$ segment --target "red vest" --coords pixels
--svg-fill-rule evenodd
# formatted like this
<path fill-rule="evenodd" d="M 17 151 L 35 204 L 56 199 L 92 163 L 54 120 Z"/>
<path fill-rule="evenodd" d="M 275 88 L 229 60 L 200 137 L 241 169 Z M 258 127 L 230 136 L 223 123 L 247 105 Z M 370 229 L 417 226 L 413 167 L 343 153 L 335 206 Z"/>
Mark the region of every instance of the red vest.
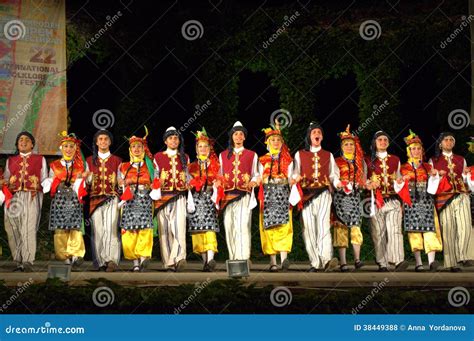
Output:
<path fill-rule="evenodd" d="M 10 188 L 13 192 L 22 191 L 42 191 L 41 180 L 41 172 L 43 161 L 43 156 L 34 154 L 29 154 L 28 156 L 24 157 L 20 155 L 12 156 L 8 158 L 8 169 L 10 173 Z"/>
<path fill-rule="evenodd" d="M 329 187 L 330 183 L 329 177 L 330 173 L 330 163 L 331 153 L 322 149 L 315 153 L 310 151 L 302 150 L 299 151 L 299 155 L 301 164 L 300 174 L 302 178 L 300 182 L 302 189 L 319 189 Z M 317 169 L 315 169 L 315 165 L 317 165 Z"/>
<path fill-rule="evenodd" d="M 120 164 L 119 168 L 121 173 L 125 177 L 124 180 L 131 180 L 132 183 L 129 185 L 135 185 L 137 182 L 138 173 L 138 169 L 130 165 L 130 162 L 126 162 L 121 164 Z M 150 175 L 148 169 L 144 161 L 140 168 L 140 172 L 138 182 L 139 185 L 143 185 L 148 187 L 152 186 L 151 185 Z M 153 179 L 153 174 L 151 174 L 151 179 Z"/>
<path fill-rule="evenodd" d="M 427 182 L 429 177 L 429 171 L 430 173 L 432 167 L 429 163 L 423 162 L 423 166 L 420 165 L 416 170 L 416 178 L 417 182 Z M 409 175 L 410 179 L 409 180 L 410 182 L 414 182 L 415 178 L 415 173 L 413 168 L 411 164 L 409 163 L 405 163 L 400 167 L 400 172 L 402 176 Z"/>
<path fill-rule="evenodd" d="M 179 153 L 174 156 L 170 157 L 164 152 L 159 152 L 155 154 L 154 159 L 159 168 L 160 175 L 159 175 L 162 182 L 161 189 L 162 192 L 179 191 L 187 191 L 186 178 L 186 173 L 183 168 Z M 186 156 L 186 160 L 190 160 L 187 154 Z M 173 175 L 173 166 L 176 172 Z"/>
<path fill-rule="evenodd" d="M 272 159 L 270 153 L 268 153 L 258 158 L 263 167 L 263 174 L 261 174 L 263 182 L 267 184 L 270 174 L 270 166 L 272 166 L 271 170 L 272 174 L 271 175 L 273 179 L 288 179 L 288 168 L 292 161 L 292 158 L 284 158 L 280 155 L 279 160 L 274 160 L 272 165 Z M 280 172 L 277 171 L 280 169 Z"/>
<path fill-rule="evenodd" d="M 117 188 L 117 172 L 122 161 L 121 158 L 114 155 L 110 155 L 109 157 L 103 160 L 98 156 L 97 161 L 98 165 L 93 162 L 92 156 L 87 157 L 87 163 L 89 167 L 89 170 L 93 173 L 90 193 L 90 197 L 109 195 L 118 195 Z"/>
<path fill-rule="evenodd" d="M 452 187 L 452 189 L 449 193 L 468 193 L 468 189 L 463 180 L 462 175 L 464 167 L 464 158 L 461 156 L 453 154 L 452 159 L 452 165 L 450 169 L 447 158 L 443 154 L 438 158 L 432 158 L 433 165 L 435 169 L 439 171 L 443 170 L 447 172 L 446 176 Z"/>
<path fill-rule="evenodd" d="M 254 152 L 244 148 L 241 152 L 237 153 L 233 152 L 230 159 L 227 158 L 228 151 L 225 151 L 220 154 L 220 158 L 222 161 L 222 165 L 224 181 L 224 191 L 237 190 L 249 192 L 251 191 L 247 187 L 252 177 L 252 169 L 254 157 L 257 155 Z"/>
<path fill-rule="evenodd" d="M 61 159 L 59 159 L 54 161 L 50 164 L 50 168 L 52 169 L 54 173 L 54 177 L 58 178 L 61 182 L 67 181 L 66 180 L 67 174 L 66 167 L 61 164 Z M 74 163 L 71 179 L 70 180 L 71 184 L 75 183 L 73 182 L 79 177 L 77 176 L 81 174 L 85 171 L 84 167 L 80 167 L 77 163 Z"/>
<path fill-rule="evenodd" d="M 385 168 L 382 168 L 382 161 L 377 157 L 372 165 L 371 158 L 367 158 L 366 160 L 368 172 L 367 180 L 375 180 L 379 182 L 381 191 L 383 196 L 397 195 L 393 187 L 393 183 L 397 178 L 397 172 L 400 161 L 398 157 L 394 155 L 387 154 L 385 161 Z"/>

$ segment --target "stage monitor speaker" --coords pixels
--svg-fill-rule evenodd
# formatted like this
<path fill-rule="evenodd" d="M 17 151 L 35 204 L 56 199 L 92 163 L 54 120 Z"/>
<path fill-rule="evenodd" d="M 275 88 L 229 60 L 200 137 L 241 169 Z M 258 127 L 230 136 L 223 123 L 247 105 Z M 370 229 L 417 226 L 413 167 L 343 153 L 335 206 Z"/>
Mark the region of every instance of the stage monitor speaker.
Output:
<path fill-rule="evenodd" d="M 70 281 L 71 267 L 72 266 L 63 264 L 61 265 L 49 265 L 48 268 L 48 278 L 58 278 L 63 281 Z"/>
<path fill-rule="evenodd" d="M 234 278 L 248 277 L 250 276 L 249 271 L 249 264 L 248 260 L 227 260 L 226 263 L 226 267 L 228 276 Z"/>

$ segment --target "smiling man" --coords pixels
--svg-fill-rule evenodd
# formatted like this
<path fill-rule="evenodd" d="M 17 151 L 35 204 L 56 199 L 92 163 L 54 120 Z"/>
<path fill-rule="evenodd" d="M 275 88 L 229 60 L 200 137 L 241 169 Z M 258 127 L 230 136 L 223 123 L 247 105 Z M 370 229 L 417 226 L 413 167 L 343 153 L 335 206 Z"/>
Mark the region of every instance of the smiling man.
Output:
<path fill-rule="evenodd" d="M 455 138 L 453 134 L 449 132 L 442 132 L 439 137 L 436 144 L 435 156 L 430 160 L 430 164 L 436 169 L 441 177 L 440 184 L 436 197 L 436 207 L 439 213 L 442 234 L 444 257 L 444 267 L 449 269 L 453 272 L 457 272 L 461 271 L 461 266 L 473 266 L 474 262 L 468 255 L 470 236 L 472 232 L 469 190 L 465 182 L 470 175 L 470 170 L 467 166 L 465 159 L 461 156 L 453 153 L 453 149 L 455 145 Z"/>
<path fill-rule="evenodd" d="M 373 137 L 371 145 L 371 157 L 367 158 L 368 174 L 368 179 L 367 188 L 376 193 L 377 200 L 377 207 L 371 218 L 371 233 L 374 245 L 376 256 L 376 261 L 379 267 L 379 272 L 387 272 L 389 264 L 393 264 L 397 272 L 406 270 L 408 266 L 408 262 L 404 260 L 404 251 L 402 227 L 402 206 L 394 187 L 395 181 L 401 181 L 400 166 L 400 160 L 397 156 L 389 154 L 387 150 L 389 146 L 389 135 L 383 131 L 377 131 Z"/>
<path fill-rule="evenodd" d="M 252 213 L 251 194 L 258 181 L 258 158 L 256 153 L 244 147 L 244 142 L 247 136 L 247 130 L 238 120 L 233 126 L 229 133 L 229 149 L 219 154 L 220 172 L 224 180 L 224 187 L 225 195 L 224 202 L 221 206 L 223 212 L 226 241 L 229 253 L 229 260 L 249 260 L 251 247 L 251 219 Z"/>
<path fill-rule="evenodd" d="M 18 134 L 16 141 L 17 154 L 8 158 L 5 169 L 4 178 L 9 187 L 9 189 L 13 194 L 9 207 L 5 206 L 5 229 L 7 233 L 9 245 L 13 259 L 17 264 L 15 271 L 22 271 L 31 272 L 33 263 L 35 259 L 36 248 L 37 242 L 36 235 L 39 225 L 43 198 L 42 187 L 42 183 L 48 176 L 48 168 L 44 157 L 33 153 L 33 149 L 35 145 L 35 138 L 28 132 L 25 131 Z"/>
<path fill-rule="evenodd" d="M 113 139 L 112 134 L 106 130 L 98 130 L 94 136 L 93 155 L 87 158 L 87 163 L 92 174 L 88 179 L 90 186 L 90 211 L 93 239 L 93 247 L 94 265 L 98 267 L 100 271 L 112 272 L 116 270 L 120 259 L 120 241 L 118 231 L 118 220 L 119 216 L 118 203 L 118 187 L 117 176 L 122 159 L 110 153 L 110 149 Z"/>
<path fill-rule="evenodd" d="M 186 265 L 186 211 L 187 169 L 189 162 L 189 157 L 184 152 L 184 142 L 178 131 L 173 127 L 169 127 L 162 136 L 167 149 L 154 155 L 154 164 L 161 183 L 161 199 L 156 202 L 157 213 L 160 235 L 160 245 L 163 264 L 167 271 L 182 271 Z"/>

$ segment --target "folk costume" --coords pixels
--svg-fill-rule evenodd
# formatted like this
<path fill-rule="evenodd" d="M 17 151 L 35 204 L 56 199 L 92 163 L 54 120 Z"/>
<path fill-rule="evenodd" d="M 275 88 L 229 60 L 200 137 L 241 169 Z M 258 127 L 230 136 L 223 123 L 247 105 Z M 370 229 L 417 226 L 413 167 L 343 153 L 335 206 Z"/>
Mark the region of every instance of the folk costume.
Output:
<path fill-rule="evenodd" d="M 442 234 L 444 257 L 444 267 L 449 269 L 454 272 L 461 271 L 460 265 L 473 263 L 469 256 L 469 245 L 472 231 L 469 189 L 467 183 L 469 173 L 465 174 L 466 162 L 463 157 L 455 154 L 451 151 L 443 150 L 440 143 L 446 138 L 452 138 L 455 142 L 453 134 L 445 132 L 440 134 L 436 145 L 435 156 L 430 160 L 430 164 L 438 171 L 445 171 L 446 173 L 441 178 L 435 200 L 435 204 L 438 211 L 441 226 Z"/>
<path fill-rule="evenodd" d="M 61 138 L 60 147 L 63 157 L 50 163 L 50 169 L 48 181 L 46 181 L 43 190 L 45 193 L 50 192 L 52 198 L 50 212 L 49 230 L 54 231 L 54 245 L 56 258 L 74 266 L 78 266 L 83 262 L 83 258 L 85 254 L 85 248 L 83 236 L 84 229 L 83 220 L 83 198 L 87 195 L 85 183 L 85 179 L 82 177 L 83 173 L 88 171 L 88 167 L 82 154 L 80 148 L 81 142 L 74 133 L 67 134 L 65 130 L 60 134 Z M 73 156 L 68 156 L 64 149 L 71 145 L 73 144 L 75 150 Z"/>
<path fill-rule="evenodd" d="M 133 260 L 133 266 L 132 271 L 136 272 L 145 270 L 152 255 L 153 241 L 153 201 L 154 193 L 159 190 L 159 185 L 158 181 L 154 181 L 155 172 L 151 158 L 152 156 L 148 148 L 146 139 L 148 132 L 145 126 L 146 133 L 143 138 L 133 136 L 129 139 L 130 149 L 130 161 L 121 163 L 118 172 L 119 181 L 122 185 L 122 192 L 120 206 L 122 211 L 121 215 L 120 224 L 122 236 L 122 246 L 125 259 Z M 144 149 L 140 155 L 136 155 L 131 151 L 135 144 L 141 145 Z"/>
<path fill-rule="evenodd" d="M 410 129 L 410 135 L 404 139 L 407 145 L 407 154 L 408 158 L 407 162 L 402 165 L 400 171 L 405 181 L 401 184 L 395 184 L 395 190 L 401 197 L 403 202 L 404 220 L 404 231 L 408 233 L 408 238 L 411 250 L 414 254 L 416 262 L 415 271 L 419 272 L 424 271 L 421 258 L 421 251 L 425 251 L 428 257 L 430 271 L 436 271 L 439 265 L 435 258 L 435 253 L 442 251 L 442 243 L 439 223 L 434 203 L 434 194 L 436 193 L 439 183 L 439 175 L 433 176 L 430 175 L 432 167 L 429 163 L 424 162 L 423 157 L 415 157 L 410 150 L 411 147 L 423 147 L 421 139 L 414 133 Z"/>
<path fill-rule="evenodd" d="M 376 261 L 379 267 L 379 271 L 384 272 L 388 271 L 389 264 L 395 264 L 395 271 L 403 271 L 408 267 L 408 263 L 404 259 L 403 237 L 402 226 L 402 207 L 398 196 L 394 189 L 394 184 L 395 180 L 401 177 L 400 172 L 400 161 L 397 156 L 389 154 L 385 151 L 378 151 L 376 145 L 377 138 L 383 136 L 389 138 L 388 134 L 382 131 L 378 131 L 374 135 L 371 145 L 371 157 L 366 158 L 368 173 L 368 184 L 378 183 L 379 187 L 371 190 L 372 203 L 371 212 L 371 234 L 375 250 Z"/>
<path fill-rule="evenodd" d="M 184 152 L 184 142 L 181 136 L 174 127 L 169 127 L 165 132 L 163 136 L 163 141 L 166 141 L 169 136 L 177 136 L 179 139 L 179 147 L 176 149 L 167 148 L 166 151 L 156 153 L 154 156 L 154 164 L 161 183 L 161 198 L 155 204 L 157 212 L 160 240 L 160 246 L 163 264 L 164 268 L 170 271 L 180 271 L 186 266 L 186 204 L 187 182 L 187 169 L 189 161 L 189 157 Z"/>
<path fill-rule="evenodd" d="M 192 238 L 193 252 L 202 256 L 203 262 L 203 271 L 214 271 L 216 264 L 214 256 L 218 251 L 216 233 L 219 232 L 219 227 L 216 203 L 218 206 L 217 190 L 221 193 L 220 198 L 223 194 L 223 187 L 217 188 L 221 181 L 216 181 L 220 178 L 219 173 L 219 163 L 218 158 L 213 149 L 213 142 L 208 136 L 204 128 L 196 133 L 196 142 L 197 160 L 191 163 L 188 168 L 190 180 L 189 184 L 192 189 L 192 197 L 188 202 L 188 230 Z M 198 150 L 198 145 L 203 143 L 209 146 L 209 153 L 206 155 L 201 155 Z"/>
<path fill-rule="evenodd" d="M 338 248 L 339 252 L 340 268 L 343 273 L 349 271 L 346 259 L 346 250 L 349 245 L 349 235 L 354 253 L 355 269 L 359 269 L 364 265 L 360 258 L 360 249 L 363 242 L 363 236 L 360 228 L 362 223 L 361 210 L 361 191 L 364 187 L 366 182 L 366 165 L 364 159 L 364 154 L 358 137 L 352 134 L 348 125 L 345 131 L 338 134 L 341 141 L 341 150 L 342 156 L 335 159 L 336 164 L 339 170 L 342 187 L 334 191 L 333 200 L 333 210 L 335 218 L 333 225 L 333 246 Z M 342 150 L 344 143 L 354 143 L 354 152 L 350 153 L 346 153 Z"/>
<path fill-rule="evenodd" d="M 285 271 L 288 270 L 290 264 L 287 255 L 291 252 L 293 239 L 292 210 L 289 203 L 290 189 L 289 182 L 291 178 L 293 166 L 292 159 L 287 146 L 285 144 L 279 126 L 263 129 L 265 136 L 265 141 L 269 152 L 259 158 L 259 172 L 262 181 L 260 188 L 258 197 L 260 202 L 259 227 L 262 249 L 263 253 L 270 256 L 270 271 L 274 272 L 278 271 L 277 262 L 277 254 L 280 254 L 281 260 L 281 269 Z M 272 136 L 281 138 L 281 147 L 278 149 L 274 149 L 269 140 Z"/>
<path fill-rule="evenodd" d="M 256 153 L 243 147 L 234 148 L 232 137 L 235 132 L 240 131 L 247 137 L 247 132 L 246 128 L 242 126 L 241 122 L 237 121 L 229 132 L 229 142 L 228 149 L 220 153 L 219 158 L 220 170 L 220 174 L 223 178 L 225 197 L 221 206 L 223 213 L 226 241 L 230 260 L 246 260 L 250 259 L 251 244 L 251 222 L 252 210 L 257 204 L 251 184 L 258 182 L 258 158 Z"/>
<path fill-rule="evenodd" d="M 43 183 L 48 176 L 48 168 L 45 158 L 32 152 L 22 153 L 18 151 L 18 144 L 21 137 L 25 137 L 31 140 L 33 148 L 35 144 L 35 138 L 28 132 L 20 132 L 17 137 L 15 145 L 17 149 L 16 155 L 11 156 L 7 159 L 5 168 L 4 177 L 6 182 L 3 188 L 5 192 L 3 198 L 8 198 L 5 208 L 4 215 L 5 228 L 12 257 L 17 264 L 16 271 L 32 271 L 32 266 L 35 258 L 37 243 L 37 232 L 39 227 L 43 197 Z"/>
<path fill-rule="evenodd" d="M 119 192 L 118 179 L 119 167 L 122 162 L 121 158 L 112 154 L 108 151 L 104 153 L 100 152 L 96 144 L 99 136 L 104 135 L 113 141 L 112 134 L 106 130 L 99 130 L 94 136 L 93 155 L 86 159 L 89 168 L 92 173 L 88 178 L 90 203 L 90 211 L 92 234 L 93 256 L 95 266 L 102 270 L 113 272 L 119 264 L 121 251 L 119 228 L 118 224 L 119 214 L 118 204 L 119 202 Z"/>
<path fill-rule="evenodd" d="M 305 245 L 311 264 L 310 272 L 314 272 L 322 270 L 330 271 L 337 267 L 338 261 L 333 255 L 332 237 L 330 230 L 330 215 L 332 200 L 330 189 L 332 184 L 335 188 L 339 183 L 339 171 L 332 153 L 312 144 L 310 135 L 313 130 L 318 129 L 323 133 L 322 127 L 318 123 L 312 122 L 308 128 L 305 140 L 305 149 L 299 151 L 295 154 L 294 161 L 294 178 L 301 177 L 299 183 L 301 187 L 303 196 L 302 223 L 303 221 L 303 237 Z"/>

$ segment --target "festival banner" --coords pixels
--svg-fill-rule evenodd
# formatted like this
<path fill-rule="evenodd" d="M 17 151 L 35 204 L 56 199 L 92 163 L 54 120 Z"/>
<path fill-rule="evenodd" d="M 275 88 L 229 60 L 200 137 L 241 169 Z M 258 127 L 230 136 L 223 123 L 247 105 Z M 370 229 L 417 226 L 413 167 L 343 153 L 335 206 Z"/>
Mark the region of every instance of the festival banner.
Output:
<path fill-rule="evenodd" d="M 15 140 L 18 133 L 25 130 L 30 132 L 35 136 L 36 142 L 35 149 L 38 153 L 48 155 L 57 154 L 58 132 L 62 131 L 67 129 L 66 76 L 66 43 L 65 0 L 1 0 L 0 5 L 0 153 L 9 154 L 15 152 Z"/>

